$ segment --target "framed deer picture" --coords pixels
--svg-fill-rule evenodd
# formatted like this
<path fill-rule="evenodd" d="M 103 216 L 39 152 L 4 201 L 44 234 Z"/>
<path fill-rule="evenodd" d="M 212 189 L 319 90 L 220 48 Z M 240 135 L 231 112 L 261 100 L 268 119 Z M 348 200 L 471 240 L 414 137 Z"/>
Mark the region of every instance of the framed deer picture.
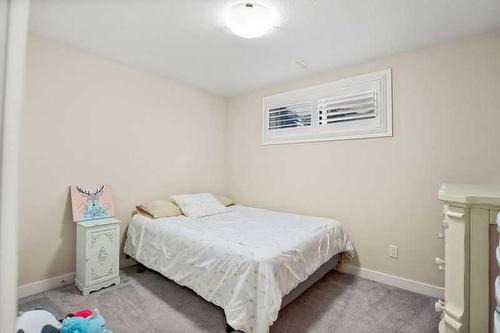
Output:
<path fill-rule="evenodd" d="M 72 185 L 70 188 L 71 193 L 73 221 L 75 222 L 113 217 L 115 213 L 111 189 L 109 185 L 87 186 L 80 186 Z"/>

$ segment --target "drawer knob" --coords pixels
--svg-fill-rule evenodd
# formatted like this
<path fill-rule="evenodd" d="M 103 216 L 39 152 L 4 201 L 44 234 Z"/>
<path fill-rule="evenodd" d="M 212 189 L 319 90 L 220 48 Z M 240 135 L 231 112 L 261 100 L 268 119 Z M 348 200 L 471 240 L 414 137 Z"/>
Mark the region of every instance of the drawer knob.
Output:
<path fill-rule="evenodd" d="M 444 311 L 445 309 L 445 305 L 444 301 L 440 300 L 439 300 L 435 302 L 435 312 L 438 312 L 439 313 Z"/>
<path fill-rule="evenodd" d="M 444 232 L 440 232 L 439 234 L 438 232 L 438 238 L 440 239 L 444 239 L 445 237 L 445 233 Z"/>
<path fill-rule="evenodd" d="M 439 257 L 436 257 L 435 259 L 436 265 L 445 265 L 445 260 Z"/>

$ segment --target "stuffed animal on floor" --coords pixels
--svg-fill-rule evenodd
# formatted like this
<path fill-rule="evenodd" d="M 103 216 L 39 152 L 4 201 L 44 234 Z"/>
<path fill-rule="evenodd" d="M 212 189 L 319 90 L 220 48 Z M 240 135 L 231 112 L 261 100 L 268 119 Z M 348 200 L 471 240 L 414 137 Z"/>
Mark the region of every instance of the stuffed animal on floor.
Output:
<path fill-rule="evenodd" d="M 71 314 L 69 314 L 65 317 L 81 317 L 86 318 L 92 315 L 92 310 L 88 309 L 84 309 L 86 310 L 81 310 Z"/>
<path fill-rule="evenodd" d="M 103 317 L 99 313 L 97 309 L 92 312 L 90 316 L 85 317 L 75 316 L 71 317 L 67 317 L 63 320 L 61 329 L 59 333 L 111 333 L 111 331 L 105 328 L 105 322 Z"/>
<path fill-rule="evenodd" d="M 61 328 L 61 323 L 57 320 L 55 316 L 49 312 L 41 309 L 31 310 L 32 311 L 21 312 L 17 319 L 16 324 L 16 333 L 59 333 L 59 329 Z"/>

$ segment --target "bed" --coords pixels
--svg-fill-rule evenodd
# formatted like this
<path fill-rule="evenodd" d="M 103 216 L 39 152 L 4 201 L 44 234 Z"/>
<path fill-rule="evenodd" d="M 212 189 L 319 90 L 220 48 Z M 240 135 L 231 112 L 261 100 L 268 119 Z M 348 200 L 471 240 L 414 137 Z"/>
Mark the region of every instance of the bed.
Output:
<path fill-rule="evenodd" d="M 129 226 L 124 252 L 143 265 L 158 272 L 179 284 L 188 287 L 205 299 L 223 308 L 227 323 L 234 328 L 249 333 L 266 333 L 277 318 L 280 308 L 311 284 L 308 278 L 317 280 L 338 261 L 339 255 L 344 254 L 352 255 L 354 251 L 352 243 L 340 223 L 332 219 L 297 215 L 241 206 L 232 206 L 230 212 L 199 218 L 182 216 L 154 219 L 138 214 L 133 217 Z"/>

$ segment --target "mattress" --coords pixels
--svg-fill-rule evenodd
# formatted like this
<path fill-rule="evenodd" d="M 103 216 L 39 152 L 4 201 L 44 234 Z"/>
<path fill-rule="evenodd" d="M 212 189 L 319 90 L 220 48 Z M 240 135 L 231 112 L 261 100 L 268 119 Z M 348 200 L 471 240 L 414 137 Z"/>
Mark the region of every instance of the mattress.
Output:
<path fill-rule="evenodd" d="M 287 294 L 332 257 L 339 253 L 354 254 L 353 245 L 340 223 L 332 219 L 297 215 L 241 206 L 233 206 L 229 212 L 201 218 L 190 218 L 183 216 L 156 219 L 154 220 L 138 214 L 133 217 L 128 227 L 128 232 L 124 252 L 139 262 L 171 279 L 181 285 L 188 287 L 207 300 L 223 308 L 229 325 L 244 332 L 267 333 L 271 325 L 277 318 L 283 297 Z"/>

